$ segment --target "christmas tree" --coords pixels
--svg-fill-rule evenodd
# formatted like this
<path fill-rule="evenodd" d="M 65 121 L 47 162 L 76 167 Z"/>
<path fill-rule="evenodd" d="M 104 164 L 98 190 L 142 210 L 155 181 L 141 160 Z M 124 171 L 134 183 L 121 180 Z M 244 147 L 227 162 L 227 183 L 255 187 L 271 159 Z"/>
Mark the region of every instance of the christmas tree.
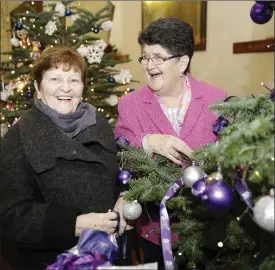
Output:
<path fill-rule="evenodd" d="M 154 204 L 162 207 L 165 196 L 171 196 L 166 205 L 170 217 L 178 221 L 171 226 L 172 231 L 179 233 L 180 238 L 175 245 L 173 255 L 178 262 L 185 262 L 188 269 L 275 269 L 274 250 L 274 90 L 266 88 L 270 91 L 256 96 L 241 98 L 233 97 L 210 107 L 220 115 L 213 125 L 213 131 L 217 136 L 217 142 L 205 146 L 195 151 L 195 161 L 188 160 L 189 166 L 183 169 L 161 156 L 152 159 L 143 150 L 128 146 L 126 138 L 118 137 L 119 145 L 122 149 L 119 153 L 120 164 L 123 169 L 118 176 L 118 180 L 128 182 L 129 190 L 124 197 L 129 201 L 137 200 L 146 210 L 146 205 Z M 173 196 L 169 195 L 169 191 L 176 194 Z M 162 240 L 165 235 L 162 231 Z"/>
<path fill-rule="evenodd" d="M 121 95 L 125 94 L 134 89 L 126 88 L 126 84 L 130 83 L 132 76 L 129 70 L 125 69 L 120 71 L 114 69 L 115 65 L 129 61 L 128 57 L 120 54 L 114 46 L 108 44 L 96 35 L 101 31 L 111 31 L 113 22 L 112 21 L 113 12 L 108 5 L 94 14 L 88 10 L 82 9 L 79 5 L 79 1 L 67 0 L 49 4 L 44 1 L 44 10 L 38 13 L 33 6 L 35 2 L 28 2 L 28 10 L 24 13 L 20 13 L 13 19 L 14 27 L 11 31 L 12 35 L 11 42 L 14 50 L 1 53 L 9 56 L 9 60 L 1 63 L 1 132 L 5 134 L 7 127 L 11 126 L 13 122 L 17 120 L 24 111 L 32 106 L 34 91 L 33 80 L 31 74 L 32 63 L 37 59 L 43 50 L 61 43 L 75 48 L 87 61 L 88 67 L 88 79 L 83 96 L 83 100 L 90 103 L 109 120 L 110 124 L 114 124 L 117 116 L 116 106 Z M 66 18 L 73 23 L 68 26 L 66 24 Z"/>

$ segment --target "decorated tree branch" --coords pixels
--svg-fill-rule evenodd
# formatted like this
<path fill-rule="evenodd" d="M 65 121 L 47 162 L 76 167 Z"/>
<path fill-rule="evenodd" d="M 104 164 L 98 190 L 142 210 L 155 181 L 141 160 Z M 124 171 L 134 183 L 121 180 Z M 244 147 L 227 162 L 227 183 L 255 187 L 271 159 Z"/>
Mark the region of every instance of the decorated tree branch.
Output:
<path fill-rule="evenodd" d="M 122 169 L 118 175 L 118 180 L 123 182 L 129 188 L 124 198 L 132 204 L 132 209 L 127 209 L 127 214 L 132 213 L 132 219 L 136 219 L 141 212 L 134 212 L 140 202 L 144 212 L 147 204 L 152 203 L 158 206 L 160 210 L 162 249 L 173 251 L 173 258 L 168 259 L 163 251 L 166 269 L 173 269 L 174 265 L 172 261 L 175 257 L 177 262 L 184 261 L 190 269 L 209 269 L 273 269 L 275 263 L 273 255 L 274 249 L 274 102 L 274 89 L 268 91 L 257 96 L 241 98 L 232 97 L 223 102 L 219 102 L 210 108 L 218 113 L 219 117 L 213 125 L 213 131 L 217 136 L 217 141 L 195 151 L 195 161 L 187 160 L 188 166 L 184 169 L 160 156 L 149 157 L 143 150 L 128 145 L 126 138 L 121 137 L 117 139 L 121 150 L 118 155 Z M 180 237 L 174 247 L 167 247 L 164 240 L 169 238 L 163 224 L 163 209 L 167 210 L 169 217 L 178 220 L 171 227 L 172 231 L 179 233 Z"/>
<path fill-rule="evenodd" d="M 1 62 L 0 106 L 1 136 L 3 137 L 7 130 L 24 112 L 32 106 L 35 91 L 31 71 L 34 62 L 40 55 L 43 50 L 60 44 L 72 47 L 78 51 L 86 60 L 88 67 L 87 81 L 83 96 L 84 101 L 92 104 L 101 113 L 108 119 L 111 124 L 114 124 L 117 116 L 117 105 L 119 97 L 133 90 L 126 86 L 130 83 L 133 77 L 129 69 L 125 69 L 119 70 L 115 69 L 115 65 L 131 61 L 125 55 L 121 55 L 117 49 L 111 44 L 107 44 L 104 40 L 100 39 L 98 35 L 100 31 L 111 32 L 113 24 L 111 20 L 113 15 L 109 7 L 107 6 L 95 13 L 89 11 L 79 7 L 80 1 L 64 0 L 61 1 L 48 3 L 44 2 L 44 6 L 43 11 L 39 12 L 34 9 L 31 2 L 27 3 L 29 9 L 24 13 L 20 13 L 12 18 L 14 26 L 11 30 L 12 37 L 10 41 L 13 49 L 14 50 L 1 53 L 9 56 L 9 60 Z M 71 21 L 71 25 L 66 25 L 69 21 Z"/>

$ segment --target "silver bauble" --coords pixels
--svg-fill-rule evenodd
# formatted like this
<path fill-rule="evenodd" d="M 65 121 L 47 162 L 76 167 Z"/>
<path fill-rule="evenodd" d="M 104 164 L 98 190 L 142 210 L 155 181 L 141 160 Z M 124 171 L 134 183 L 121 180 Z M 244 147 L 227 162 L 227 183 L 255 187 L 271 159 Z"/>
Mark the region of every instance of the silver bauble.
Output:
<path fill-rule="evenodd" d="M 141 214 L 142 212 L 142 208 L 140 204 L 140 203 L 137 202 L 137 200 L 130 202 L 125 202 L 123 208 L 123 214 L 126 219 L 130 220 L 134 220 L 138 218 Z"/>
<path fill-rule="evenodd" d="M 262 228 L 268 231 L 273 232 L 274 232 L 274 197 L 272 196 L 264 196 L 257 201 L 254 207 L 253 213 L 256 223 Z"/>
<path fill-rule="evenodd" d="M 184 182 L 186 186 L 191 188 L 195 182 L 196 183 L 199 180 L 204 178 L 204 173 L 201 167 L 193 165 L 188 167 L 184 169 L 183 173 L 183 177 L 182 177 Z"/>

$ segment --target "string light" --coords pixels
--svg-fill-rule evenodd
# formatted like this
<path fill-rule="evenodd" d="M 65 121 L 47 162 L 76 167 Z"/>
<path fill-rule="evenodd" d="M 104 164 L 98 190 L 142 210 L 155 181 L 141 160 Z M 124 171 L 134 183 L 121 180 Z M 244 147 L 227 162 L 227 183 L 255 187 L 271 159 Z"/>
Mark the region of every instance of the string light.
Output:
<path fill-rule="evenodd" d="M 40 29 L 43 29 L 42 25 L 41 27 L 40 25 Z"/>
<path fill-rule="evenodd" d="M 235 218 L 238 220 L 236 221 L 240 221 L 240 217 Z"/>
<path fill-rule="evenodd" d="M 29 14 L 29 11 L 27 9 L 26 14 Z"/>
<path fill-rule="evenodd" d="M 258 177 L 260 177 L 260 175 L 259 171 L 255 171 L 255 175 Z"/>
<path fill-rule="evenodd" d="M 14 69 L 12 72 L 11 70 L 11 74 L 15 74 L 15 73 Z"/>
<path fill-rule="evenodd" d="M 76 40 L 73 40 L 73 42 L 76 42 Z"/>
<path fill-rule="evenodd" d="M 222 242 L 218 242 L 217 246 L 218 244 L 218 247 L 222 248 L 223 247 L 223 243 Z"/>
<path fill-rule="evenodd" d="M 274 157 L 271 157 L 271 160 L 274 161 Z"/>
<path fill-rule="evenodd" d="M 23 20 L 26 20 L 26 17 L 23 17 Z"/>
<path fill-rule="evenodd" d="M 56 40 L 53 42 L 57 43 L 59 41 Z"/>
<path fill-rule="evenodd" d="M 94 89 L 91 89 L 91 92 L 94 92 Z"/>
<path fill-rule="evenodd" d="M 35 25 L 33 25 L 33 28 L 35 28 Z"/>
<path fill-rule="evenodd" d="M 34 5 L 34 2 L 32 0 L 31 4 Z"/>

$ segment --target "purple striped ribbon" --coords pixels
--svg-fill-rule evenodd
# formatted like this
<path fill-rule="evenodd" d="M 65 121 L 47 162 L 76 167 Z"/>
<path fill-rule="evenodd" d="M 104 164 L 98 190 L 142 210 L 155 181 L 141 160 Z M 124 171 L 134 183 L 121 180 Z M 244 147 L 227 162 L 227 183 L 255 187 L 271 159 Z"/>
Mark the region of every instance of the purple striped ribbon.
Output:
<path fill-rule="evenodd" d="M 176 195 L 175 194 L 184 186 L 183 178 L 179 178 L 175 183 L 170 186 L 164 197 L 161 202 L 160 207 L 160 218 L 161 238 L 162 250 L 164 262 L 165 269 L 168 270 L 174 270 L 175 268 L 173 255 L 172 250 L 171 236 L 170 221 L 168 213 L 166 206 L 166 202 Z"/>

